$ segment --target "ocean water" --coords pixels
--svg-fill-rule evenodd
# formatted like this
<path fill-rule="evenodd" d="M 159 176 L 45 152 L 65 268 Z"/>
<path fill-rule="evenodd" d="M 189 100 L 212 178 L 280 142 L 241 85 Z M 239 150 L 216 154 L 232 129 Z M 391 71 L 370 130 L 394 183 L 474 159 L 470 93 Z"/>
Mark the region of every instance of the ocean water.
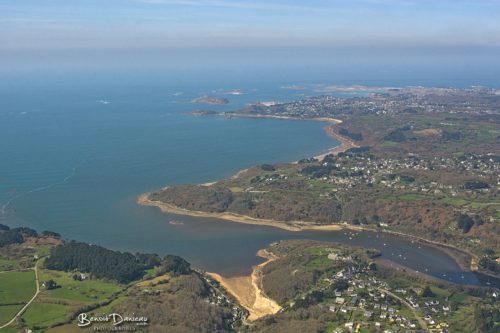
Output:
<path fill-rule="evenodd" d="M 29 226 L 41 231 L 47 229 L 59 232 L 67 238 L 82 240 L 134 251 L 176 252 L 175 246 L 170 246 L 169 239 L 177 235 L 160 233 L 168 219 L 155 211 L 135 204 L 136 197 L 140 194 L 166 185 L 212 181 L 229 176 L 246 167 L 261 163 L 286 162 L 324 152 L 338 143 L 323 132 L 324 123 L 312 121 L 281 121 L 266 119 L 229 119 L 222 117 L 193 117 L 189 112 L 204 108 L 214 110 L 237 110 L 252 101 L 273 99 L 285 100 L 297 98 L 295 92 L 277 88 L 272 91 L 263 91 L 253 87 L 242 89 L 242 95 L 230 95 L 223 93 L 240 87 L 215 87 L 218 91 L 193 87 L 164 87 L 160 84 L 148 86 L 106 83 L 97 86 L 90 80 L 81 79 L 78 83 L 70 78 L 61 81 L 55 80 L 45 84 L 21 84 L 9 91 L 3 90 L 0 117 L 0 223 Z M 206 94 L 230 98 L 230 104 L 222 106 L 200 105 L 189 103 L 192 99 Z M 161 246 L 153 245 L 152 240 L 161 242 Z"/>
<path fill-rule="evenodd" d="M 361 84 L 375 84 L 378 72 L 371 73 L 366 80 L 350 81 L 342 70 L 327 81 L 324 72 L 287 73 L 280 67 L 276 72 L 243 70 L 230 73 L 206 72 L 195 73 L 138 71 L 133 73 L 115 72 L 27 72 L 6 74 L 0 82 L 0 223 L 59 232 L 66 238 L 94 243 L 121 250 L 177 254 L 189 260 L 194 266 L 228 275 L 246 274 L 260 259 L 255 256 L 257 250 L 276 240 L 294 238 L 327 240 L 382 249 L 384 257 L 407 266 L 417 271 L 460 283 L 484 284 L 487 280 L 472 273 L 462 273 L 452 259 L 438 251 L 391 236 L 367 233 L 351 234 L 342 232 L 322 233 L 313 232 L 293 233 L 272 228 L 251 226 L 210 219 L 202 219 L 163 214 L 154 208 L 138 206 L 135 202 L 138 195 L 167 185 L 208 182 L 227 177 L 246 167 L 262 163 L 288 162 L 324 152 L 338 143 L 323 132 L 325 124 L 321 122 L 191 116 L 189 112 L 201 109 L 221 111 L 236 110 L 254 101 L 290 101 L 319 93 L 310 87 L 304 90 L 285 89 L 286 86 L 316 83 Z M 206 94 L 228 98 L 231 103 L 223 106 L 198 105 L 190 103 L 192 99 Z M 379 85 L 408 85 L 412 81 L 400 73 L 400 81 L 391 78 L 379 78 Z M 454 73 L 448 80 L 448 85 L 465 86 L 476 83 L 457 79 Z M 184 225 L 172 225 L 167 222 L 173 219 L 183 221 Z M 446 78 L 442 78 L 435 85 L 446 85 Z M 227 94 L 240 89 L 241 95 Z M 415 84 L 430 80 L 420 78 Z"/>

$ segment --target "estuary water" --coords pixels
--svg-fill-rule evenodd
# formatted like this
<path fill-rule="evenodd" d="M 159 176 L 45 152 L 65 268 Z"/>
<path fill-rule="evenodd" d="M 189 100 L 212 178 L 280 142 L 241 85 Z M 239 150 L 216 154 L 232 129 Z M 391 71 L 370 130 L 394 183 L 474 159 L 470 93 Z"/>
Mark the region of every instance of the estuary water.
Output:
<path fill-rule="evenodd" d="M 298 82 L 285 77 L 261 82 L 254 77 L 250 80 L 224 81 L 190 78 L 184 81 L 176 77 L 119 76 L 81 73 L 76 77 L 70 74 L 46 76 L 31 75 L 19 76 L 0 82 L 0 223 L 59 232 L 64 238 L 80 240 L 130 252 L 139 251 L 181 255 L 196 267 L 230 276 L 247 274 L 252 266 L 261 260 L 255 256 L 257 250 L 281 239 L 317 239 L 380 249 L 384 257 L 416 271 L 458 283 L 482 285 L 499 283 L 477 274 L 463 272 L 452 259 L 440 251 L 393 236 L 366 232 L 293 232 L 216 220 L 162 214 L 155 208 L 138 206 L 135 202 L 138 195 L 167 185 L 207 182 L 230 176 L 242 169 L 256 164 L 292 161 L 322 153 L 338 144 L 323 131 L 324 123 L 312 121 L 292 121 L 265 119 L 229 119 L 222 117 L 195 117 L 188 113 L 200 109 L 221 111 L 236 110 L 254 101 L 289 101 L 321 93 L 310 86 L 296 90 Z M 228 98 L 229 104 L 221 106 L 192 104 L 190 100 L 205 95 Z M 171 220 L 182 221 L 180 225 L 169 224 Z"/>

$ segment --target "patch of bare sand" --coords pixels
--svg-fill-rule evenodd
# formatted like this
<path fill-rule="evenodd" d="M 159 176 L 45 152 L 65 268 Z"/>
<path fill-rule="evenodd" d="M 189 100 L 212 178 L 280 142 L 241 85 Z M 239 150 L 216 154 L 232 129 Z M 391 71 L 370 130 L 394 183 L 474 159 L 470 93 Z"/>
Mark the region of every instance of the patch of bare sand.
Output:
<path fill-rule="evenodd" d="M 439 135 L 442 133 L 441 129 L 437 128 L 426 128 L 428 129 L 417 130 L 419 131 L 414 131 L 415 135 L 420 136 L 434 136 Z"/>
<path fill-rule="evenodd" d="M 320 161 L 322 161 L 328 154 L 336 155 L 342 152 L 344 152 L 352 148 L 359 148 L 359 146 L 352 141 L 340 135 L 333 130 L 333 126 L 328 126 L 330 127 L 325 128 L 325 130 L 327 134 L 340 142 L 340 145 L 336 147 L 331 149 L 326 153 L 316 156 L 314 157 Z"/>
<path fill-rule="evenodd" d="M 268 260 L 254 267 L 251 275 L 231 278 L 226 278 L 216 273 L 206 273 L 209 275 L 220 283 L 229 293 L 233 295 L 244 308 L 248 310 L 250 314 L 247 320 L 256 320 L 265 316 L 277 313 L 281 308 L 278 303 L 277 303 L 265 294 L 262 287 L 262 280 L 263 276 L 262 269 L 268 263 L 276 259 L 276 257 L 270 253 L 264 250 L 259 250 L 258 255 Z"/>

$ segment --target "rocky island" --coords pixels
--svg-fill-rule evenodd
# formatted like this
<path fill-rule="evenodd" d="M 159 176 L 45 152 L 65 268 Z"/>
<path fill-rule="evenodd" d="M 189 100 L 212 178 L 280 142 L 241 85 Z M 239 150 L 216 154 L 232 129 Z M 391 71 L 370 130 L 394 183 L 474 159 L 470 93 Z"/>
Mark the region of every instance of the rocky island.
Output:
<path fill-rule="evenodd" d="M 195 104 L 201 104 L 220 105 L 225 105 L 229 103 L 229 100 L 226 98 L 219 98 L 211 96 L 206 96 L 208 95 L 193 99 L 191 102 Z"/>

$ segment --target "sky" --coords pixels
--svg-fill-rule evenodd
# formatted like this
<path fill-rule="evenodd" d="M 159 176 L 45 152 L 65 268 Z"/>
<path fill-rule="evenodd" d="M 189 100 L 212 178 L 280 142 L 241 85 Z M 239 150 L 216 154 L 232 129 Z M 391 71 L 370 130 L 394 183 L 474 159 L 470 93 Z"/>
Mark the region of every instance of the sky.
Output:
<path fill-rule="evenodd" d="M 500 49 L 500 0 L 249 0 L 0 0 L 0 58 L 13 57 L 32 57 L 45 54 L 52 56 L 75 52 L 87 54 L 130 52 L 147 52 L 144 50 L 240 50 L 323 49 L 328 48 L 341 50 L 368 49 L 372 52 L 379 50 L 459 50 L 464 53 L 480 50 Z"/>

